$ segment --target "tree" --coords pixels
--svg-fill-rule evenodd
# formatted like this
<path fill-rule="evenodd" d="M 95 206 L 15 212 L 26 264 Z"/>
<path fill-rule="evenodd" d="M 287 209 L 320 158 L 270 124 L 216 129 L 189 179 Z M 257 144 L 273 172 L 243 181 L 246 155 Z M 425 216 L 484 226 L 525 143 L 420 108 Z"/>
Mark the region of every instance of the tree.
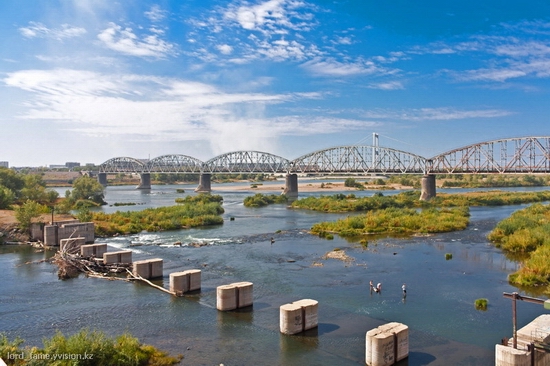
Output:
<path fill-rule="evenodd" d="M 6 187 L 0 186 L 0 209 L 8 209 L 14 201 L 15 199 L 15 195 L 12 190 Z"/>
<path fill-rule="evenodd" d="M 104 188 L 96 179 L 85 176 L 83 176 L 76 179 L 73 184 L 73 189 L 70 193 L 68 198 L 70 199 L 73 204 L 77 204 L 79 200 L 80 201 L 90 201 L 98 205 L 103 205 L 107 203 L 104 200 Z"/>
<path fill-rule="evenodd" d="M 44 206 L 43 206 L 36 202 L 31 200 L 27 200 L 24 204 L 20 206 L 15 209 L 15 216 L 20 225 L 23 230 L 29 230 L 33 219 L 39 217 L 44 210 Z"/>

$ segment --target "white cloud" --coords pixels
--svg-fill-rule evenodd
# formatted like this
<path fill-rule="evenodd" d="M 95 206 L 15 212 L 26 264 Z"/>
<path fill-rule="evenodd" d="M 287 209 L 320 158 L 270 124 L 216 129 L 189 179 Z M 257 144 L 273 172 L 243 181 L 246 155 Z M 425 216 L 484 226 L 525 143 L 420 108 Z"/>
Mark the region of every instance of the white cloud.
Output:
<path fill-rule="evenodd" d="M 222 54 L 227 55 L 231 54 L 233 51 L 233 47 L 229 46 L 231 45 L 224 44 L 222 45 L 218 45 L 217 48 Z"/>
<path fill-rule="evenodd" d="M 108 28 L 102 31 L 97 37 L 108 48 L 127 55 L 142 57 L 162 58 L 176 53 L 174 45 L 159 38 L 159 34 L 144 35 L 141 39 L 135 34 L 131 28 L 124 28 L 111 22 Z"/>
<path fill-rule="evenodd" d="M 150 10 L 144 13 L 147 18 L 154 22 L 159 22 L 165 19 L 166 15 L 167 12 L 165 10 L 161 9 L 159 5 L 153 5 L 150 9 Z"/>
<path fill-rule="evenodd" d="M 369 88 L 373 89 L 388 90 L 400 90 L 404 89 L 404 84 L 400 81 L 389 81 L 391 82 L 374 83 L 369 85 Z"/>
<path fill-rule="evenodd" d="M 48 28 L 40 22 L 29 22 L 29 26 L 25 27 L 19 28 L 20 33 L 27 38 L 49 38 L 59 40 L 70 38 L 78 37 L 86 34 L 86 30 L 80 27 L 76 27 L 66 24 L 62 24 L 60 28 Z"/>
<path fill-rule="evenodd" d="M 383 75 L 396 74 L 398 70 L 387 69 L 376 65 L 373 61 L 368 61 L 341 62 L 334 59 L 313 59 L 302 64 L 302 67 L 311 73 L 318 76 L 335 77 L 343 77 L 361 75 L 373 75 L 371 74 Z"/>
<path fill-rule="evenodd" d="M 237 149 L 264 149 L 277 141 L 278 137 L 284 134 L 320 133 L 318 129 L 326 126 L 304 117 L 300 123 L 265 117 L 266 109 L 271 105 L 309 98 L 319 98 L 317 94 L 295 94 L 229 93 L 208 84 L 171 78 L 125 74 L 115 75 L 68 69 L 52 70 L 27 70 L 11 73 L 2 80 L 7 86 L 27 91 L 31 94 L 25 106 L 26 112 L 19 116 L 20 120 L 34 120 L 55 124 L 78 135 L 110 135 L 113 139 L 124 137 L 135 140 L 154 141 L 205 141 L 210 143 L 212 151 L 219 153 Z M 311 122 L 318 127 L 308 127 Z"/>
<path fill-rule="evenodd" d="M 386 120 L 426 121 L 428 120 L 441 121 L 456 120 L 478 118 L 499 118 L 512 115 L 513 113 L 509 111 L 498 109 L 485 109 L 463 110 L 452 108 L 444 108 L 427 108 L 411 109 L 399 111 L 387 110 L 376 110 L 366 111 L 362 113 L 362 116 L 369 119 Z"/>

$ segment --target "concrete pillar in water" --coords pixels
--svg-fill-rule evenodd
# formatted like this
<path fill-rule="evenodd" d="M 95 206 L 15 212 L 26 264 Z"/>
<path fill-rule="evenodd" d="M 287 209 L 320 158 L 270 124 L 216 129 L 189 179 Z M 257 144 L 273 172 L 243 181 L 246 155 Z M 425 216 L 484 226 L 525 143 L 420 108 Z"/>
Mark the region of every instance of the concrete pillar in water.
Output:
<path fill-rule="evenodd" d="M 185 293 L 190 291 L 199 290 L 201 287 L 201 271 L 196 269 L 192 270 L 188 270 L 180 272 L 170 273 L 170 291 L 174 293 L 178 296 L 181 296 Z"/>
<path fill-rule="evenodd" d="M 287 174 L 286 179 L 285 188 L 283 192 L 283 194 L 290 198 L 294 198 L 298 197 L 298 179 L 297 174 L 293 173 L 291 174 Z"/>
<path fill-rule="evenodd" d="M 421 193 L 420 200 L 428 201 L 430 199 L 436 196 L 436 180 L 435 175 L 431 174 L 428 174 L 423 176 L 421 182 Z"/>
<path fill-rule="evenodd" d="M 221 311 L 227 311 L 249 306 L 253 305 L 253 284 L 250 282 L 240 282 L 227 285 L 217 286 L 217 309 Z"/>
<path fill-rule="evenodd" d="M 304 299 L 291 303 L 280 306 L 280 332 L 284 334 L 295 334 L 300 333 L 306 330 L 312 329 L 318 326 L 318 301 L 310 299 Z"/>
<path fill-rule="evenodd" d="M 103 254 L 107 252 L 107 244 L 89 244 L 85 245 L 81 245 L 80 250 L 81 248 L 81 256 L 85 258 L 88 258 L 93 256 L 103 258 Z"/>
<path fill-rule="evenodd" d="M 211 192 L 211 174 L 207 173 L 201 173 L 199 179 L 199 184 L 197 188 L 196 187 L 195 192 Z"/>
<path fill-rule="evenodd" d="M 140 276 L 146 279 L 150 279 L 164 276 L 163 275 L 163 259 L 159 258 L 144 260 L 133 262 L 133 274 L 136 276 Z"/>
<path fill-rule="evenodd" d="M 140 176 L 140 184 L 135 188 L 138 189 L 151 189 L 151 180 L 150 173 L 141 173 Z"/>
<path fill-rule="evenodd" d="M 497 344 L 495 351 L 495 366 L 531 366 L 531 352 L 526 350 L 515 349 L 512 347 Z"/>
<path fill-rule="evenodd" d="M 99 173 L 98 174 L 98 181 L 101 185 L 106 186 L 107 186 L 107 173 L 101 172 Z"/>
<path fill-rule="evenodd" d="M 127 263 L 132 263 L 132 251 L 128 250 L 122 250 L 124 251 L 107 252 L 103 253 L 103 264 Z"/>
<path fill-rule="evenodd" d="M 366 365 L 371 366 L 387 366 L 392 365 L 408 357 L 409 351 L 409 346 L 408 327 L 404 324 L 392 322 L 371 330 L 366 333 L 366 346 L 365 350 L 366 356 Z"/>

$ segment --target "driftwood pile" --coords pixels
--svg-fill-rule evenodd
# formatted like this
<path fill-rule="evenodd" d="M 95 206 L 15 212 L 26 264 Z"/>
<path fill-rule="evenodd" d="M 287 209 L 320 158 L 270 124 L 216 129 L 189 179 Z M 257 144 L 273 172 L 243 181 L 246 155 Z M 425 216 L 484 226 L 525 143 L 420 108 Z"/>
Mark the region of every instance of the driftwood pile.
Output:
<path fill-rule="evenodd" d="M 52 258 L 52 262 L 59 267 L 58 274 L 59 279 L 68 279 L 76 277 L 83 272 L 87 277 L 104 278 L 111 280 L 122 280 L 129 281 L 136 280 L 141 281 L 155 288 L 172 295 L 177 296 L 176 293 L 157 285 L 146 279 L 138 275 L 133 274 L 131 270 L 132 264 L 128 263 L 104 264 L 102 259 L 93 257 L 85 258 L 80 255 L 80 246 L 74 242 L 70 242 L 62 247 Z M 127 277 L 116 276 L 116 274 L 126 273 Z"/>
<path fill-rule="evenodd" d="M 80 255 L 80 246 L 75 243 L 77 242 L 70 242 L 62 247 L 52 258 L 52 262 L 59 267 L 58 276 L 61 279 L 68 279 L 76 277 L 80 274 L 83 273 L 90 277 L 97 277 L 104 278 L 108 276 L 109 279 L 126 279 L 118 277 L 112 275 L 116 274 L 129 272 L 128 269 L 133 265 L 123 263 L 111 264 L 107 265 L 103 264 L 102 258 L 97 258 L 93 257 L 85 258 Z"/>

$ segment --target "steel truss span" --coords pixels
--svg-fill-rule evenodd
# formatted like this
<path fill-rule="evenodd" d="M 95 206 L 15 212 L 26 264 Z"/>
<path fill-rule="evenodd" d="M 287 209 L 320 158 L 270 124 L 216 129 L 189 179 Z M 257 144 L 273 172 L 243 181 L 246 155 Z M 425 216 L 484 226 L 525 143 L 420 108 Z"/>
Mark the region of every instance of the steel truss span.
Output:
<path fill-rule="evenodd" d="M 479 143 L 446 152 L 429 159 L 408 152 L 376 146 L 358 145 L 334 147 L 313 152 L 291 161 L 285 158 L 265 152 L 253 151 L 240 151 L 223 154 L 204 162 L 186 155 L 164 155 L 148 161 L 144 161 L 128 157 L 113 158 L 100 165 L 100 173 L 190 173 L 194 174 L 213 173 L 359 173 L 402 174 L 406 173 L 427 174 L 466 174 L 489 173 L 493 174 L 510 173 L 550 173 L 550 136 L 544 137 L 527 137 L 503 139 Z"/>
<path fill-rule="evenodd" d="M 139 160 L 133 158 L 127 157 L 118 157 L 108 160 L 100 165 L 100 173 L 141 173 L 146 171 L 146 164 Z"/>
<path fill-rule="evenodd" d="M 438 155 L 429 160 L 428 167 L 428 173 L 543 173 L 550 173 L 550 137 L 523 137 L 497 140 L 474 144 Z"/>
<path fill-rule="evenodd" d="M 334 173 L 338 172 L 345 173 L 424 173 L 426 160 L 421 156 L 398 150 L 376 146 L 364 146 L 348 146 L 336 147 L 317 151 L 303 156 L 292 161 L 292 171 L 299 173 Z"/>
<path fill-rule="evenodd" d="M 237 151 L 220 155 L 205 162 L 203 166 L 203 172 L 208 173 L 287 173 L 290 165 L 289 160 L 279 156 L 263 152 L 255 151 Z"/>
<path fill-rule="evenodd" d="M 147 171 L 151 173 L 194 173 L 196 174 L 201 173 L 202 169 L 203 162 L 199 160 L 189 156 L 183 155 L 165 155 L 158 157 L 151 160 L 147 163 Z"/>

